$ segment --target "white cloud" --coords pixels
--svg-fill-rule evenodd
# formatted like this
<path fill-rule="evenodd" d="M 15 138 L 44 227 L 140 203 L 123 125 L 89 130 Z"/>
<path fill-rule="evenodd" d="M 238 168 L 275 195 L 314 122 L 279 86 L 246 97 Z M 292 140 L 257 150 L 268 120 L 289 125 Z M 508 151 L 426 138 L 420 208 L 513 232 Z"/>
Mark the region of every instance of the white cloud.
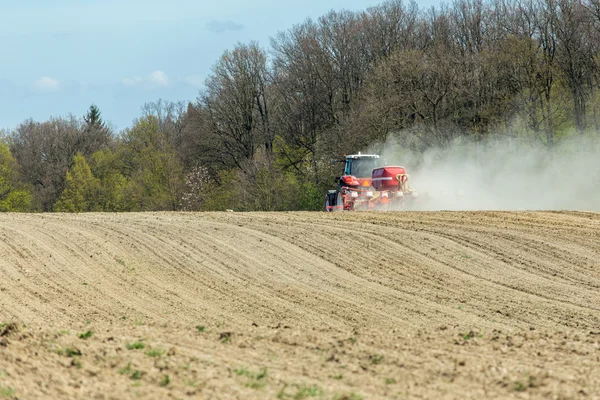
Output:
<path fill-rule="evenodd" d="M 48 77 L 41 77 L 41 78 L 37 80 L 34 84 L 34 85 L 38 90 L 43 91 L 53 91 L 58 90 L 60 86 L 60 82 L 58 80 Z"/>
<path fill-rule="evenodd" d="M 201 76 L 197 75 L 190 75 L 192 76 L 187 76 L 184 80 L 187 84 L 194 87 L 199 88 L 203 87 L 205 80 L 205 78 Z"/>
<path fill-rule="evenodd" d="M 129 77 L 122 79 L 122 84 L 126 86 L 134 86 L 143 85 L 147 87 L 157 86 L 161 86 L 163 87 L 168 86 L 170 82 L 168 77 L 163 71 L 159 70 L 155 70 L 145 78 L 139 76 Z"/>
<path fill-rule="evenodd" d="M 151 73 L 149 77 L 149 81 L 160 86 L 168 86 L 169 84 L 169 80 L 167 76 L 163 71 L 157 70 Z"/>

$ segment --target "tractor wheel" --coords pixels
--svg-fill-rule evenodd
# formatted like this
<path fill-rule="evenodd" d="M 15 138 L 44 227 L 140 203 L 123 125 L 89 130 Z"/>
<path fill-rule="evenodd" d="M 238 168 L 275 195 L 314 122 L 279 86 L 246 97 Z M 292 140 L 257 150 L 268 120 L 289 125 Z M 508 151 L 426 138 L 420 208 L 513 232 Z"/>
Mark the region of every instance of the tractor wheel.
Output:
<path fill-rule="evenodd" d="M 338 211 L 342 211 L 344 210 L 344 206 L 343 197 L 341 192 L 339 192 L 337 193 L 336 204 L 336 210 Z"/>

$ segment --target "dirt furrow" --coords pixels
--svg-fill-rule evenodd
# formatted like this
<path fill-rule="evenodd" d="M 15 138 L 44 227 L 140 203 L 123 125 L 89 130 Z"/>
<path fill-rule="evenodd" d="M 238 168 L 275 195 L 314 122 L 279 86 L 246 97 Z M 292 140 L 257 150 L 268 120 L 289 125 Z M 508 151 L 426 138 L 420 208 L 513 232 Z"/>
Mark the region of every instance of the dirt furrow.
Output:
<path fill-rule="evenodd" d="M 600 214 L 568 212 L 434 212 L 304 213 L 0 214 L 0 397 L 13 399 L 46 398 L 95 398 L 306 399 L 492 398 L 600 398 Z"/>

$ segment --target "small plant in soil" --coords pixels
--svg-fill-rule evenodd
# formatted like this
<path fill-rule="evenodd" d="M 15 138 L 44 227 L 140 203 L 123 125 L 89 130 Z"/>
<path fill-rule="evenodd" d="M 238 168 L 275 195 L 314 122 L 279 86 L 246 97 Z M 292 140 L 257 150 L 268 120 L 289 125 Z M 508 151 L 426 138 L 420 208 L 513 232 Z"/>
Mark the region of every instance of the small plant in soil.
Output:
<path fill-rule="evenodd" d="M 6 398 L 10 398 L 14 397 L 16 392 L 13 388 L 0 386 L 0 397 Z"/>
<path fill-rule="evenodd" d="M 150 349 L 145 352 L 146 355 L 152 357 L 159 357 L 163 355 L 164 353 L 164 351 L 159 349 Z"/>
<path fill-rule="evenodd" d="M 126 346 L 127 349 L 132 350 L 136 349 L 141 349 L 145 348 L 145 344 L 139 341 L 135 341 L 137 342 L 128 343 Z"/>
<path fill-rule="evenodd" d="M 66 348 L 57 350 L 57 354 L 62 355 L 69 357 L 81 356 L 82 354 L 80 350 L 75 348 L 67 347 Z"/>
<path fill-rule="evenodd" d="M 87 331 L 78 335 L 79 338 L 82 339 L 86 339 L 90 338 L 93 334 L 94 333 L 90 330 Z"/>
<path fill-rule="evenodd" d="M 263 388 L 266 384 L 266 379 L 268 375 L 267 369 L 263 368 L 257 372 L 253 372 L 244 367 L 245 368 L 240 368 L 232 370 L 236 375 L 241 376 L 247 377 L 248 381 L 246 382 L 246 386 L 254 389 L 258 389 Z"/>
<path fill-rule="evenodd" d="M 383 362 L 384 356 L 380 354 L 374 354 L 369 357 L 370 362 L 375 365 L 380 364 Z"/>
<path fill-rule="evenodd" d="M 131 371 L 131 363 L 128 363 L 126 366 L 120 369 L 119 369 L 118 373 L 122 375 L 125 375 L 130 373 Z"/>
<path fill-rule="evenodd" d="M 165 387 L 170 384 L 170 379 L 169 375 L 165 375 L 160 379 L 159 383 L 159 386 L 164 387 Z"/>
<path fill-rule="evenodd" d="M 131 373 L 130 378 L 130 379 L 135 380 L 140 380 L 143 376 L 144 374 L 145 373 L 139 370 L 135 370 Z"/>
<path fill-rule="evenodd" d="M 324 395 L 324 392 L 319 386 L 315 385 L 306 386 L 308 385 L 303 385 L 298 388 L 298 390 L 294 396 L 294 400 L 299 399 L 297 400 L 304 399 L 310 397 L 320 397 Z"/>
<path fill-rule="evenodd" d="M 222 332 L 221 334 L 220 332 L 219 340 L 220 342 L 226 344 L 226 343 L 230 343 L 232 339 L 232 333 L 230 332 Z"/>
<path fill-rule="evenodd" d="M 290 392 L 287 390 L 289 386 L 286 383 L 285 386 L 277 393 L 276 397 L 279 399 L 286 399 L 301 400 L 314 397 L 323 397 L 325 394 L 324 390 L 317 385 L 308 385 L 304 384 L 300 385 L 297 384 L 291 385 L 295 390 L 295 394 L 293 391 L 294 389 Z"/>

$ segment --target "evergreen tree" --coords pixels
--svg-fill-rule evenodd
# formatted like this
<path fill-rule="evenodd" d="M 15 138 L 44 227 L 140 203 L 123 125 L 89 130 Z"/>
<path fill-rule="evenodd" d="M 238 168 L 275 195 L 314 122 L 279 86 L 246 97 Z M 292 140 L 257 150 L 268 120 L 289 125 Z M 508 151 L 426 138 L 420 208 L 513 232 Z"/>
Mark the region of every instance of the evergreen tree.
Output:
<path fill-rule="evenodd" d="M 99 109 L 96 105 L 92 104 L 89 109 L 87 113 L 83 118 L 88 130 L 92 130 L 96 129 L 97 130 L 105 128 L 105 124 L 101 117 L 101 113 Z"/>

